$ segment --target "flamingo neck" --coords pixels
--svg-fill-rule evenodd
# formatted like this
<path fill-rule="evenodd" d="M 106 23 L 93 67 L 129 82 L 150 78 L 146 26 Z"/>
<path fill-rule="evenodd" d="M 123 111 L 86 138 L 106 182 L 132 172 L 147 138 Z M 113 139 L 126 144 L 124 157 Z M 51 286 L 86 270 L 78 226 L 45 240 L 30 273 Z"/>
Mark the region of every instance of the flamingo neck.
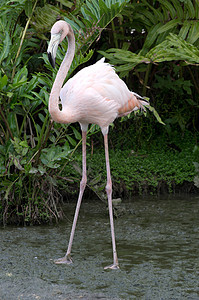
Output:
<path fill-rule="evenodd" d="M 68 72 L 74 57 L 75 49 L 75 39 L 74 34 L 72 29 L 69 24 L 69 32 L 67 36 L 68 40 L 68 47 L 67 52 L 61 64 L 56 76 L 50 95 L 49 100 L 49 111 L 51 116 L 53 120 L 59 123 L 69 123 L 70 121 L 67 117 L 65 113 L 59 109 L 59 97 L 61 89 Z"/>

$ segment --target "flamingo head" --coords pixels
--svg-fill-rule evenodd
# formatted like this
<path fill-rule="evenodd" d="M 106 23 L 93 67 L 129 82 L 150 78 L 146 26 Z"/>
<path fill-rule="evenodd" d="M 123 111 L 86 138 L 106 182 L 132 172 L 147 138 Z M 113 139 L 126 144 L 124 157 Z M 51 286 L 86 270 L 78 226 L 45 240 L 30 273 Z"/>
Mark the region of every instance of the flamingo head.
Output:
<path fill-rule="evenodd" d="M 48 57 L 50 63 L 53 68 L 55 68 L 55 63 L 56 53 L 59 45 L 62 41 L 68 34 L 70 30 L 69 23 L 68 25 L 65 21 L 59 20 L 53 26 L 51 30 L 51 38 L 47 49 Z"/>

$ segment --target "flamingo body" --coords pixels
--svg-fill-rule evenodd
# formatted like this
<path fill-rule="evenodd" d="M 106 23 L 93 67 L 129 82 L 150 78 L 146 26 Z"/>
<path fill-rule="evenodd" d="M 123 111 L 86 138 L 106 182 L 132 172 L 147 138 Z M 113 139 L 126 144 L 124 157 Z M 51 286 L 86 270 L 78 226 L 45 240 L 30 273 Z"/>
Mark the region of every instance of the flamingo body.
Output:
<path fill-rule="evenodd" d="M 60 96 L 61 100 L 63 113 L 66 114 L 66 120 L 70 119 L 70 122 L 78 122 L 82 125 L 91 123 L 99 125 L 101 128 L 103 133 L 108 132 L 108 126 L 119 116 L 125 113 L 129 113 L 133 110 L 138 109 L 141 105 L 133 93 L 128 88 L 115 72 L 114 68 L 109 64 L 104 62 L 105 58 L 101 58 L 98 62 L 79 71 L 75 76 L 68 80 L 60 92 Z"/>
<path fill-rule="evenodd" d="M 60 123 L 68 123 L 79 122 L 82 130 L 82 179 L 80 183 L 80 190 L 72 228 L 68 248 L 65 256 L 55 261 L 57 264 L 64 263 L 71 263 L 71 250 L 78 216 L 84 190 L 86 186 L 87 179 L 86 172 L 86 133 L 88 124 L 93 123 L 100 126 L 104 137 L 105 152 L 107 175 L 107 182 L 106 189 L 108 201 L 113 251 L 113 264 L 105 268 L 115 269 L 119 268 L 117 255 L 113 220 L 112 201 L 112 185 L 109 160 L 108 147 L 108 130 L 109 126 L 116 118 L 127 114 L 134 110 L 143 109 L 148 103 L 141 97 L 135 93 L 130 91 L 126 85 L 115 72 L 114 68 L 109 64 L 104 62 L 105 58 L 100 59 L 98 62 L 81 70 L 73 77 L 67 81 L 63 87 L 62 86 L 73 59 L 75 51 L 75 38 L 71 26 L 64 21 L 58 21 L 53 26 L 51 30 L 51 39 L 47 50 L 49 59 L 53 67 L 55 66 L 55 60 L 56 52 L 59 44 L 67 35 L 68 41 L 68 49 L 66 54 L 57 73 L 50 95 L 49 102 L 49 111 L 53 120 Z M 59 96 L 61 99 L 62 109 L 59 108 Z"/>

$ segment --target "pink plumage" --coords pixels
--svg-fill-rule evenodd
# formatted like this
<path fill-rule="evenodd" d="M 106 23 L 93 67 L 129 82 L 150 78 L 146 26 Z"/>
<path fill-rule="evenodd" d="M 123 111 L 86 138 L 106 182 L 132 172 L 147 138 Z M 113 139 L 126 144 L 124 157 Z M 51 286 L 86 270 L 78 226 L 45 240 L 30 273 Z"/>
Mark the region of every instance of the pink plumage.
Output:
<path fill-rule="evenodd" d="M 82 130 L 82 179 L 80 183 L 80 190 L 71 233 L 68 248 L 64 257 L 55 261 L 56 264 L 69 264 L 72 262 L 71 255 L 72 244 L 73 240 L 78 216 L 84 190 L 87 182 L 86 169 L 86 135 L 88 124 L 93 123 L 100 126 L 104 136 L 105 154 L 107 174 L 107 182 L 106 189 L 108 200 L 113 251 L 113 264 L 104 268 L 118 269 L 119 267 L 116 249 L 115 237 L 112 206 L 112 187 L 108 149 L 108 130 L 109 126 L 116 118 L 127 114 L 136 109 L 143 108 L 149 104 L 144 99 L 135 93 L 130 91 L 126 85 L 115 72 L 114 68 L 109 64 L 104 62 L 104 57 L 96 63 L 83 69 L 72 78 L 68 80 L 62 88 L 62 86 L 73 59 L 75 51 L 75 39 L 73 31 L 70 25 L 63 21 L 58 21 L 53 26 L 51 30 L 51 39 L 47 50 L 49 59 L 53 67 L 55 66 L 55 58 L 57 49 L 60 42 L 67 36 L 68 40 L 68 49 L 63 61 L 59 69 L 50 94 L 49 103 L 49 111 L 53 120 L 60 123 L 66 123 L 79 122 Z M 62 109 L 59 108 L 59 96 L 61 99 Z"/>
<path fill-rule="evenodd" d="M 79 123 L 86 124 L 94 123 L 100 126 L 103 133 L 108 132 L 108 127 L 117 117 L 127 113 L 129 113 L 135 109 L 140 108 L 148 104 L 146 101 L 140 99 L 133 94 L 115 72 L 114 68 L 109 64 L 104 62 L 105 58 L 101 58 L 98 62 L 79 71 L 75 76 L 68 80 L 61 90 L 60 95 L 62 105 L 62 109 L 67 115 L 69 111 L 74 115 L 74 119 L 72 122 L 78 121 Z"/>

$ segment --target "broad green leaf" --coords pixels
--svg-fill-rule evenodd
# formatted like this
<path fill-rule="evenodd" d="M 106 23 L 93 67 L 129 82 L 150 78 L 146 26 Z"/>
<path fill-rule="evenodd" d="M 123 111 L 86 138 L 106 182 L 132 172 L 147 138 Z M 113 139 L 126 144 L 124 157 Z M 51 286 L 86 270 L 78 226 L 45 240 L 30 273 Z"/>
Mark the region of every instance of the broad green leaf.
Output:
<path fill-rule="evenodd" d="M 81 140 L 82 136 L 81 135 L 77 130 L 77 129 L 72 126 L 71 127 L 72 129 L 76 139 Z"/>
<path fill-rule="evenodd" d="M 134 17 L 139 20 L 140 23 L 145 23 L 143 24 L 147 27 L 145 28 L 149 28 L 151 27 L 153 23 L 151 23 L 151 22 L 148 18 L 147 19 L 145 15 L 142 11 L 140 12 L 135 13 L 135 16 Z"/>
<path fill-rule="evenodd" d="M 149 11 L 147 9 L 143 9 L 145 10 L 141 11 L 141 15 L 142 13 L 145 19 L 145 22 L 147 18 L 148 20 L 147 24 L 152 24 L 150 25 L 155 24 L 156 24 L 157 21 L 156 20 L 154 17 L 154 14 Z"/>
<path fill-rule="evenodd" d="M 175 19 L 173 20 L 172 20 L 168 22 L 161 27 L 157 30 L 159 34 L 164 32 L 167 31 L 168 31 L 174 28 L 175 27 L 176 27 L 182 23 L 183 22 L 179 19 Z"/>
<path fill-rule="evenodd" d="M 8 80 L 8 78 L 5 74 L 4 76 L 0 78 L 0 90 L 2 90 L 5 85 L 6 87 Z"/>
<path fill-rule="evenodd" d="M 34 174 L 38 173 L 38 169 L 34 167 L 33 167 L 29 170 L 29 174 Z"/>
<path fill-rule="evenodd" d="M 76 34 L 80 34 L 80 30 L 83 30 L 80 28 L 84 28 L 84 24 L 74 16 L 73 15 L 73 20 L 70 19 L 66 17 L 64 17 L 64 20 L 71 25 L 71 26 L 76 33 Z"/>
<path fill-rule="evenodd" d="M 68 135 L 66 136 L 68 140 L 72 146 L 76 146 L 76 141 Z"/>
<path fill-rule="evenodd" d="M 91 3 L 87 0 L 86 3 L 87 6 L 92 14 L 93 17 L 94 15 L 96 19 L 99 19 L 100 17 L 99 11 L 98 7 L 94 6 L 92 2 Z M 95 1 L 96 0 L 92 1 L 95 2 Z"/>
<path fill-rule="evenodd" d="M 38 170 L 40 173 L 42 175 L 46 173 L 46 169 L 41 165 L 39 165 L 38 168 Z"/>
<path fill-rule="evenodd" d="M 144 43 L 143 47 L 140 52 L 139 54 L 141 55 L 145 54 L 148 50 L 153 44 L 157 38 L 159 33 L 158 32 L 159 29 L 162 28 L 162 24 L 160 23 L 157 24 L 152 26 L 151 27 L 148 33 Z"/>
<path fill-rule="evenodd" d="M 18 154 L 22 156 L 25 156 L 27 153 L 29 149 L 29 147 L 27 143 L 27 141 L 21 141 L 20 138 L 14 137 L 14 139 L 15 140 L 11 141 L 15 149 L 15 150 L 17 153 Z"/>
<path fill-rule="evenodd" d="M 44 114 L 39 113 L 38 115 L 41 121 L 44 122 L 45 118 L 43 115 Z"/>
<path fill-rule="evenodd" d="M 26 0 L 25 5 L 25 13 L 28 18 L 31 17 L 32 13 L 32 7 L 33 9 L 32 4 L 32 0 Z"/>
<path fill-rule="evenodd" d="M 25 66 L 17 72 L 14 77 L 13 82 L 13 86 L 16 87 L 20 86 L 20 85 L 25 83 L 27 81 L 28 71 L 26 66 Z"/>
<path fill-rule="evenodd" d="M 185 18 L 184 17 L 184 14 L 181 1 L 177 0 L 171 0 L 172 3 L 176 11 L 177 17 L 181 19 Z"/>
<path fill-rule="evenodd" d="M 179 32 L 179 37 L 183 38 L 181 39 L 186 39 L 188 33 L 191 25 L 191 22 L 189 20 L 185 20 L 183 23 L 183 24 Z"/>
<path fill-rule="evenodd" d="M 22 98 L 26 98 L 31 100 L 35 100 L 36 99 L 29 94 L 20 94 L 21 99 Z"/>
<path fill-rule="evenodd" d="M 74 5 L 73 1 L 63 0 L 56 0 L 59 2 L 63 5 L 69 8 L 72 8 L 73 4 Z"/>
<path fill-rule="evenodd" d="M 3 39 L 3 43 L 0 55 L 0 65 L 4 59 L 7 58 L 10 53 L 11 41 L 9 34 L 6 30 L 5 33 L 5 38 Z"/>
<path fill-rule="evenodd" d="M 101 16 L 103 13 L 108 14 L 109 12 L 109 10 L 106 4 L 105 5 L 105 1 L 101 0 L 99 0 L 99 5 Z"/>
<path fill-rule="evenodd" d="M 18 144 L 21 146 L 27 148 L 29 147 L 27 141 L 25 140 L 26 141 L 22 141 Z"/>
<path fill-rule="evenodd" d="M 85 25 L 89 28 L 92 28 L 92 24 L 94 23 L 94 20 L 96 24 L 98 22 L 98 18 L 90 11 L 87 10 L 87 8 L 82 8 L 81 11 L 84 17 L 84 27 Z"/>
<path fill-rule="evenodd" d="M 160 10 L 156 8 L 155 8 L 151 5 L 149 4 L 147 0 L 143 0 L 142 2 L 153 11 L 154 15 L 154 21 L 155 19 L 157 23 L 157 19 L 159 21 L 164 21 L 164 18 Z"/>
<path fill-rule="evenodd" d="M 193 21 L 193 23 L 191 25 L 188 36 L 186 40 L 188 42 L 192 44 L 194 44 L 199 38 L 199 22 Z"/>
<path fill-rule="evenodd" d="M 168 1 L 166 0 L 158 0 L 164 7 L 165 5 L 165 7 L 168 11 L 172 18 L 173 20 L 176 16 L 176 11 L 172 4 Z"/>
<path fill-rule="evenodd" d="M 162 120 L 158 113 L 155 109 L 155 108 L 150 105 L 148 105 L 147 108 L 148 109 L 151 111 L 159 123 L 163 124 L 164 126 L 165 124 Z"/>
<path fill-rule="evenodd" d="M 11 98 L 13 96 L 13 92 L 8 92 L 6 93 L 8 98 Z"/>
<path fill-rule="evenodd" d="M 192 19 L 195 18 L 195 9 L 193 5 L 192 0 L 188 0 L 184 1 L 184 3 L 185 11 L 187 11 L 187 13 L 185 12 L 185 16 L 188 20 L 188 18 Z"/>

